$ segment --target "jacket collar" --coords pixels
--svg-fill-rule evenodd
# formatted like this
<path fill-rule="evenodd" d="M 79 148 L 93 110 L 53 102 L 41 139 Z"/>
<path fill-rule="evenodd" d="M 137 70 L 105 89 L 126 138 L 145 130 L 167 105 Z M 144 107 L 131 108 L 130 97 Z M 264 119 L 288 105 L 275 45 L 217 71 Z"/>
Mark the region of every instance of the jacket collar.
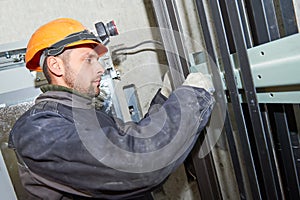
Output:
<path fill-rule="evenodd" d="M 43 93 L 37 97 L 35 103 L 38 103 L 44 101 L 52 101 L 60 103 L 67 106 L 78 108 L 89 109 L 94 108 L 93 98 L 90 97 L 86 95 L 82 94 L 77 91 L 62 86 L 54 85 L 49 84 L 49 85 L 42 86 L 41 89 Z"/>

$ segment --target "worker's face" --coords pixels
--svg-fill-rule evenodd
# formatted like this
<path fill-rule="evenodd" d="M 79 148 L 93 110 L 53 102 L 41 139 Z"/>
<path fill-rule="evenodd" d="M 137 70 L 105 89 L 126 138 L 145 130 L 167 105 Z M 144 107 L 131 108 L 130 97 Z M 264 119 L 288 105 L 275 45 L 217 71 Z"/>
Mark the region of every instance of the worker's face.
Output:
<path fill-rule="evenodd" d="M 65 69 L 63 77 L 65 82 L 67 86 L 84 94 L 91 96 L 98 96 L 100 92 L 99 85 L 100 87 L 101 76 L 104 72 L 104 69 L 98 60 L 99 58 L 99 53 L 97 47 L 93 48 L 92 46 L 85 45 L 77 48 L 68 49 L 66 53 L 68 54 L 66 59 L 64 59 Z"/>

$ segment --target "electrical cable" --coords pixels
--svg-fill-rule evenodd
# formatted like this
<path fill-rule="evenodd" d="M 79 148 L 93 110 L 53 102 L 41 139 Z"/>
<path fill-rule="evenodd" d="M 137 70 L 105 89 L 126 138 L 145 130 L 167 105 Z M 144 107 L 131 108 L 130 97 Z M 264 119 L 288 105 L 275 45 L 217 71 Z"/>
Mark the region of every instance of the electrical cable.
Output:
<path fill-rule="evenodd" d="M 152 43 L 162 46 L 164 45 L 160 42 L 155 40 L 147 40 L 142 42 L 141 42 L 135 45 L 129 47 L 125 47 L 117 49 L 113 51 L 112 52 L 113 55 L 121 55 L 125 53 L 115 53 L 117 52 L 125 50 L 129 50 L 134 49 L 142 45 L 149 43 Z"/>

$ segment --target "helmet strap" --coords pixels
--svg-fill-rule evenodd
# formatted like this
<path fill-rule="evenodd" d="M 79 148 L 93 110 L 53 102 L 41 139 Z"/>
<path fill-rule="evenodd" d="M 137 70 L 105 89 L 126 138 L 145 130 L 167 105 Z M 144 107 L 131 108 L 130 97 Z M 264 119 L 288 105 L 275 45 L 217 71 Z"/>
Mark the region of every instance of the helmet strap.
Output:
<path fill-rule="evenodd" d="M 47 57 L 46 53 L 44 52 L 46 51 L 43 51 L 40 57 L 39 66 L 43 69 L 44 68 L 44 64 Z"/>
<path fill-rule="evenodd" d="M 52 45 L 46 49 L 44 51 L 42 55 L 44 54 L 45 57 L 50 56 L 56 56 L 62 53 L 67 45 L 71 44 L 78 41 L 85 40 L 93 40 L 97 42 L 102 43 L 95 35 L 87 30 L 86 30 L 79 32 L 69 35 L 63 39 Z M 44 60 L 46 59 L 44 58 L 42 59 Z M 40 57 L 42 58 L 42 56 Z M 40 60 L 41 62 L 41 59 Z"/>

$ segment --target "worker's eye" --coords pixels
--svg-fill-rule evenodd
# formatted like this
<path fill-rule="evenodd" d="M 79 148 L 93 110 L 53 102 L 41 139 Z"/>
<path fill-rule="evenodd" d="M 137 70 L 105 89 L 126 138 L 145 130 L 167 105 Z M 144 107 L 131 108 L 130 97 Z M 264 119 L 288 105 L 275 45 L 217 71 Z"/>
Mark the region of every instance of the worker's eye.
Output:
<path fill-rule="evenodd" d="M 90 64 L 92 63 L 92 58 L 86 58 L 85 61 L 86 62 Z"/>
<path fill-rule="evenodd" d="M 89 64 L 92 64 L 97 61 L 97 58 L 93 56 L 90 56 L 85 58 L 85 62 Z"/>
<path fill-rule="evenodd" d="M 89 64 L 93 64 L 97 63 L 98 59 L 98 55 L 96 54 L 88 54 L 83 57 L 85 63 Z"/>

